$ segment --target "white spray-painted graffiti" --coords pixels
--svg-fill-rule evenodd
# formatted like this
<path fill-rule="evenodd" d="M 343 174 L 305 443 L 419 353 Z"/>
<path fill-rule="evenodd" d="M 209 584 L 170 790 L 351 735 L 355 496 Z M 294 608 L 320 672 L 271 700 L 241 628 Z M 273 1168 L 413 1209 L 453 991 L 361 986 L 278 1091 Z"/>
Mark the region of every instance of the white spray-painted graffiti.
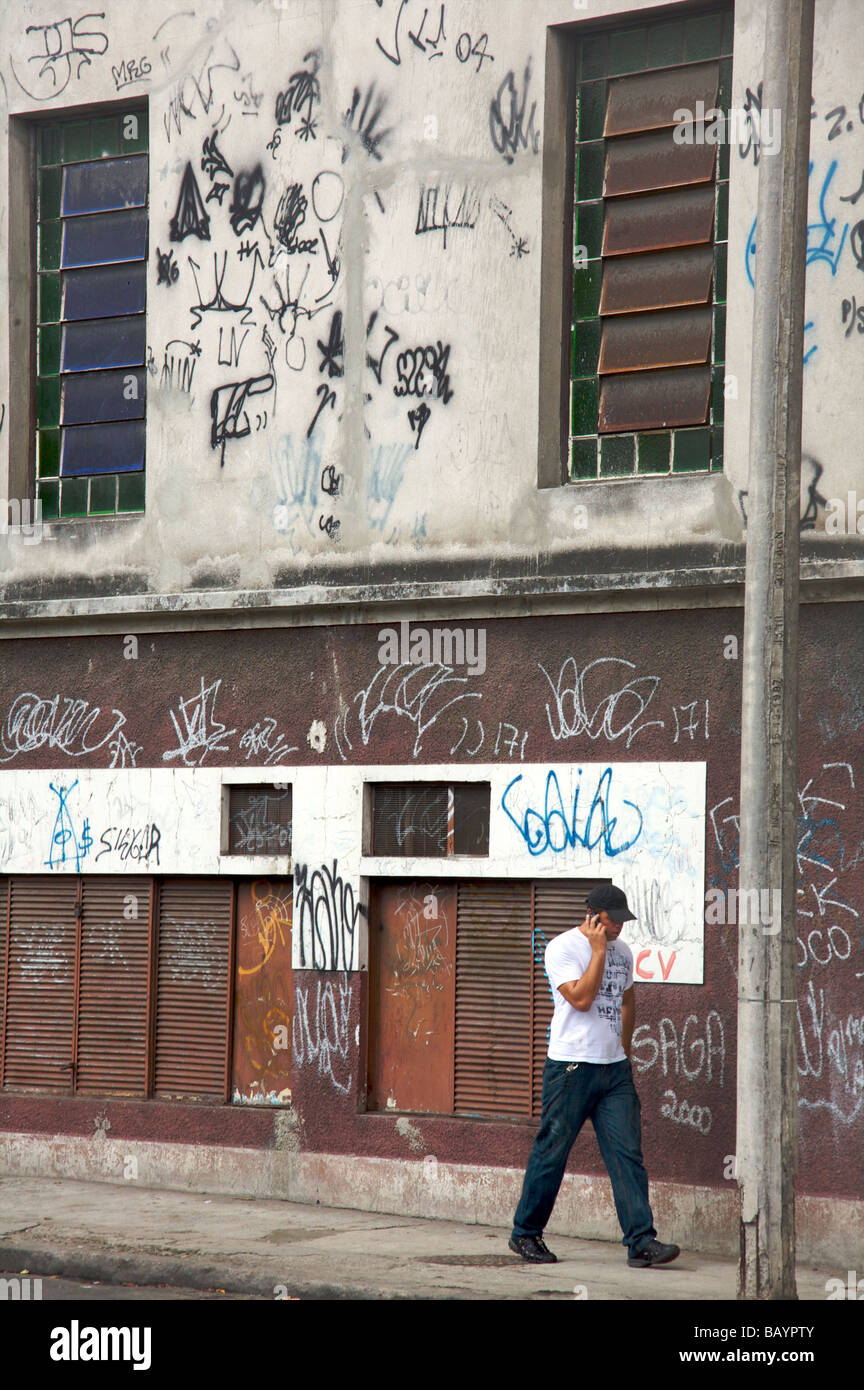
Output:
<path fill-rule="evenodd" d="M 337 1091 L 349 1095 L 353 1080 L 350 1058 L 350 1024 L 352 997 L 352 987 L 347 972 L 342 972 L 338 982 L 317 980 L 310 1019 L 309 998 L 312 986 L 296 984 L 294 1016 L 292 1022 L 292 1050 L 294 1063 L 298 1068 L 314 1067 L 319 1075 L 330 1080 Z"/>

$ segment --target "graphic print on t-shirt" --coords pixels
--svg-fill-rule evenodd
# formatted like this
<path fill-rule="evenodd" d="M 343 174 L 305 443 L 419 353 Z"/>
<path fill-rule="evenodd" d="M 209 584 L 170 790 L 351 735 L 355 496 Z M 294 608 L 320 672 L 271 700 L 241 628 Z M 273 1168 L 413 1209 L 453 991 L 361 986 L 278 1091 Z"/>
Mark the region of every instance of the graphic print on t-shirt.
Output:
<path fill-rule="evenodd" d="M 601 986 L 595 1001 L 597 1013 L 609 1026 L 615 1038 L 620 1040 L 622 1031 L 621 1012 L 621 995 L 628 986 L 628 962 L 621 953 L 607 949 L 606 960 Z"/>

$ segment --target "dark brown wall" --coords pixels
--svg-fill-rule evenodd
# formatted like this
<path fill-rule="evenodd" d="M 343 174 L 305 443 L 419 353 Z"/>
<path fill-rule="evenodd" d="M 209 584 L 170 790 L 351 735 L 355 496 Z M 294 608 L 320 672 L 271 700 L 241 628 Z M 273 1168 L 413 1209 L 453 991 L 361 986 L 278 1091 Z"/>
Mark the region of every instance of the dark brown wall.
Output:
<path fill-rule="evenodd" d="M 253 749 L 270 719 L 267 749 L 297 747 L 277 760 L 300 763 L 520 762 L 610 761 L 707 760 L 706 887 L 736 887 L 741 660 L 724 658 L 724 637 L 742 635 L 741 611 L 730 610 L 487 621 L 487 672 L 464 683 L 440 685 L 423 673 L 379 671 L 377 626 L 141 637 L 136 660 L 126 660 L 122 637 L 6 641 L 0 649 L 0 769 L 131 764 L 161 766 L 182 764 L 172 720 L 200 708 L 202 684 L 210 745 L 186 746 L 189 765 L 262 765 L 269 753 Z M 860 605 L 835 604 L 802 609 L 799 845 L 800 1191 L 864 1198 L 860 1158 L 864 1142 L 864 820 L 861 730 L 864 718 L 864 614 Z M 735 1143 L 736 926 L 705 926 L 705 985 L 639 984 L 635 1070 L 642 1098 L 646 1157 L 652 1178 L 722 1186 Z M 391 1114 L 358 1114 L 365 1072 L 366 977 L 297 973 L 293 1091 L 308 1148 L 417 1159 Z M 216 1121 L 206 1108 L 23 1099 L 5 1095 L 0 1105 L 2 1126 L 91 1132 L 93 1113 L 109 1110 L 115 1135 L 259 1144 L 273 1143 L 272 1111 Z M 535 1129 L 530 1123 L 414 1117 L 427 1151 L 443 1161 L 522 1165 Z M 602 1172 L 592 1132 L 587 1129 L 574 1147 L 573 1168 Z M 19 716 L 33 701 L 14 703 L 23 692 L 60 703 L 55 717 L 45 705 L 31 722 L 29 743 Z M 313 718 L 326 726 L 326 747 L 320 753 L 306 740 Z M 68 709 L 63 731 L 64 697 L 88 704 Z"/>

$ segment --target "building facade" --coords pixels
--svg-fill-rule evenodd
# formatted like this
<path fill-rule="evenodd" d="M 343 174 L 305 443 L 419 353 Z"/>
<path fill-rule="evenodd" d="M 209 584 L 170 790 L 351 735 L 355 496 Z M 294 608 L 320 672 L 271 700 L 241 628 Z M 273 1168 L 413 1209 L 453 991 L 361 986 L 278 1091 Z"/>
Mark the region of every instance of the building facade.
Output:
<path fill-rule="evenodd" d="M 0 449 L 7 496 L 0 547 L 0 1166 L 5 1170 L 253 1194 L 508 1225 L 535 1130 L 551 1000 L 541 965 L 545 942 L 575 923 L 591 885 L 614 880 L 629 894 L 638 989 L 634 1059 L 653 1200 L 664 1239 L 702 1250 L 736 1251 L 735 1119 L 737 934 L 742 911 L 774 931 L 773 904 L 737 895 L 737 832 L 750 353 L 758 169 L 784 138 L 778 114 L 762 107 L 763 7 L 556 0 L 249 0 L 179 12 L 165 0 L 80 14 L 30 0 L 2 17 L 1 290 L 9 333 L 0 342 Z M 864 47 L 855 0 L 817 5 L 811 137 L 803 430 L 799 906 L 799 1256 L 841 1264 L 860 1252 L 864 1215 L 864 927 L 862 704 L 864 569 L 856 496 L 864 415 Z M 591 1132 L 577 1143 L 551 1229 L 615 1239 L 615 1210 Z"/>

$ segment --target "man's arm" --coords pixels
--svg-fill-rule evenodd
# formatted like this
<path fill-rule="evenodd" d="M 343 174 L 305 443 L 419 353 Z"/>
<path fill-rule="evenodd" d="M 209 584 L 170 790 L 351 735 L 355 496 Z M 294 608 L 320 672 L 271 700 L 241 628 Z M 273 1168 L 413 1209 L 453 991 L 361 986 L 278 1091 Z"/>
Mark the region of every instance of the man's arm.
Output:
<path fill-rule="evenodd" d="M 592 952 L 591 962 L 583 975 L 576 980 L 564 982 L 557 987 L 565 999 L 571 1006 L 579 1011 L 588 1011 L 598 994 L 602 981 L 605 967 L 607 939 L 605 929 L 597 917 L 587 919 L 582 929 L 591 946 Z"/>
<path fill-rule="evenodd" d="M 635 1022 L 635 990 L 632 984 L 622 995 L 621 1007 L 622 1013 L 622 1047 L 629 1058 Z"/>

